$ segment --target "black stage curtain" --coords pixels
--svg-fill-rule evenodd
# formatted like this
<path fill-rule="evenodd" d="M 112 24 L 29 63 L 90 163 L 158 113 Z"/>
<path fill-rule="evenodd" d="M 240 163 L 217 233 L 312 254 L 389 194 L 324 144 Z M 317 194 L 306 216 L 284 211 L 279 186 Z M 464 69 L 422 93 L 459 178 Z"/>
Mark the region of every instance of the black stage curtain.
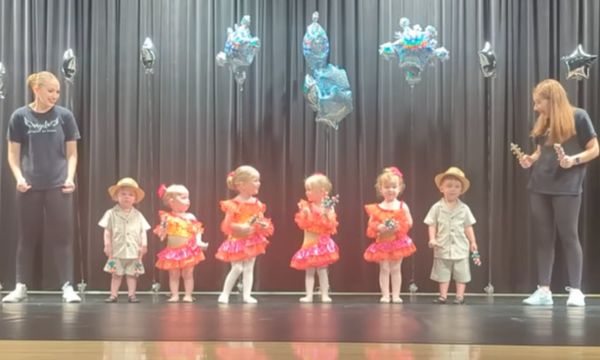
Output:
<path fill-rule="evenodd" d="M 411 234 L 419 251 L 403 263 L 404 288 L 413 280 L 421 291 L 436 291 L 436 284 L 429 280 L 432 257 L 422 221 L 429 207 L 440 197 L 432 178 L 452 164 L 463 168 L 473 185 L 464 198 L 477 217 L 476 232 L 484 266 L 476 270 L 469 291 L 480 292 L 490 282 L 498 292 L 530 292 L 536 285 L 534 250 L 530 227 L 526 185 L 528 177 L 509 152 L 508 142 L 517 142 L 529 151 L 532 147 L 528 134 L 534 120 L 530 92 L 537 82 L 546 78 L 560 79 L 575 105 L 585 108 L 600 131 L 600 64 L 592 65 L 588 81 L 568 80 L 560 57 L 571 53 L 580 42 L 590 54 L 600 53 L 600 2 L 593 0 L 568 1 L 472 0 L 352 0 L 308 1 L 262 0 L 246 1 L 198 0 L 99 1 L 83 0 L 0 0 L 0 59 L 7 68 L 7 98 L 0 101 L 2 130 L 5 134 L 10 113 L 31 99 L 24 82 L 28 73 L 45 69 L 58 73 L 64 50 L 74 48 L 79 66 L 74 85 L 63 82 L 62 103 L 74 111 L 82 133 L 78 171 L 77 279 L 84 278 L 91 289 L 108 289 L 110 277 L 103 272 L 102 231 L 96 224 L 104 211 L 112 205 L 105 189 L 122 176 L 135 176 L 149 195 L 139 207 L 153 224 L 160 205 L 153 191 L 160 182 L 186 184 L 191 191 L 192 211 L 205 223 L 209 258 L 196 268 L 196 287 L 200 290 L 219 290 L 229 266 L 212 258 L 221 240 L 218 201 L 232 196 L 225 187 L 225 175 L 239 164 L 252 164 L 262 175 L 261 197 L 277 228 L 267 254 L 257 260 L 255 289 L 262 291 L 302 291 L 304 274 L 289 267 L 289 259 L 300 244 L 302 235 L 293 222 L 297 202 L 304 194 L 303 179 L 315 171 L 328 173 L 341 200 L 338 209 L 340 225 L 336 239 L 341 248 L 341 260 L 329 268 L 333 291 L 378 291 L 378 267 L 361 259 L 366 246 L 364 204 L 377 201 L 373 186 L 378 172 L 385 166 L 396 165 L 405 173 L 407 186 L 404 196 L 416 222 Z M 330 62 L 347 69 L 354 96 L 354 110 L 336 131 L 314 121 L 314 114 L 303 99 L 302 85 L 307 69 L 300 44 L 313 11 L 318 11 L 331 42 Z M 384 61 L 378 54 L 378 44 L 391 40 L 403 15 L 415 23 L 437 27 L 439 44 L 450 50 L 450 60 L 427 69 L 422 81 L 411 90 L 396 63 Z M 600 292 L 599 235 L 600 162 L 596 160 L 589 167 L 581 219 L 581 232 L 584 251 L 584 291 Z M 252 17 L 251 31 L 263 41 L 261 50 L 250 68 L 243 91 L 238 91 L 229 70 L 215 65 L 215 54 L 223 48 L 227 28 L 246 14 Z M 2 251 L 0 258 L 0 278 L 6 286 L 13 286 L 16 239 L 14 181 L 6 162 L 6 144 L 0 147 L 1 166 L 0 220 Z M 488 39 L 498 55 L 497 78 L 485 80 L 480 73 L 477 52 Z M 140 289 L 148 289 L 155 278 L 166 286 L 166 275 L 153 270 L 153 257 L 162 245 L 153 237 L 145 263 L 149 273 L 140 279 Z M 146 75 L 139 59 L 140 46 L 147 35 L 154 41 L 158 56 L 153 75 Z M 56 288 L 51 265 L 40 250 L 38 288 Z M 553 285 L 556 291 L 566 285 L 566 272 L 559 245 Z"/>

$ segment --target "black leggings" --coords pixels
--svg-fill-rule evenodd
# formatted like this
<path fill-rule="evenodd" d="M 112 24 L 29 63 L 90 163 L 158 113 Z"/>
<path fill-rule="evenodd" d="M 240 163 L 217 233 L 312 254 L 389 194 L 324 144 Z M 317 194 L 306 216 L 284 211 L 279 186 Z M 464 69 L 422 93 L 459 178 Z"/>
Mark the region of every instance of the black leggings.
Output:
<path fill-rule="evenodd" d="M 537 252 L 538 277 L 540 286 L 550 286 L 552 272 L 555 256 L 555 236 L 554 229 L 556 229 L 564 250 L 569 278 L 569 286 L 579 289 L 581 285 L 582 269 L 582 249 L 579 241 L 578 230 L 578 222 L 581 200 L 581 195 L 572 196 L 562 195 L 550 195 L 535 193 L 530 193 L 530 200 L 533 223 L 533 232 L 536 240 Z"/>
<path fill-rule="evenodd" d="M 55 189 L 41 190 L 36 191 L 30 190 L 24 193 L 17 192 L 18 222 L 20 231 L 17 249 L 16 268 L 16 281 L 22 283 L 31 285 L 34 255 L 37 245 L 40 239 L 44 238 L 44 224 L 47 224 L 46 234 L 47 238 L 43 240 L 51 245 L 58 276 L 61 286 L 66 282 L 73 284 L 73 203 L 73 193 L 64 194 L 59 187 Z"/>

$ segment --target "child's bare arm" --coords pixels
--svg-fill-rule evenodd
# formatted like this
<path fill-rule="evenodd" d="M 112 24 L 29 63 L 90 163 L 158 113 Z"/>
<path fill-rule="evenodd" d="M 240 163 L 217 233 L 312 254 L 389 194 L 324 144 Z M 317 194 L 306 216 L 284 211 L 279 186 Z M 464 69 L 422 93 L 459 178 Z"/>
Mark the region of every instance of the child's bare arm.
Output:
<path fill-rule="evenodd" d="M 431 225 L 429 227 L 428 225 L 428 230 L 429 240 L 428 245 L 431 249 L 432 248 L 439 245 L 436 240 L 436 238 L 437 230 L 435 226 Z"/>
<path fill-rule="evenodd" d="M 465 227 L 465 234 L 469 242 L 470 251 L 473 252 L 478 251 L 476 240 L 474 232 L 473 226 L 470 225 Z"/>
<path fill-rule="evenodd" d="M 112 234 L 110 230 L 106 228 L 105 227 L 103 236 L 104 244 L 104 252 L 107 257 L 112 257 Z"/>
<path fill-rule="evenodd" d="M 403 210 L 405 214 L 409 228 L 412 228 L 413 224 L 413 220 L 411 215 L 410 210 L 407 204 L 405 202 L 403 205 Z"/>

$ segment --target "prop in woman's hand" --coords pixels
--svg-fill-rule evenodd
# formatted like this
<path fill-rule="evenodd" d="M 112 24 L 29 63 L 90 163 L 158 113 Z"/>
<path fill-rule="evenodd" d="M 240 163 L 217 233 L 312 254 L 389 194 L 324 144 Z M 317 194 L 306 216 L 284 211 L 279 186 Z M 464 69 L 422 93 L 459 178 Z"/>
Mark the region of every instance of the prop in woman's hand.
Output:
<path fill-rule="evenodd" d="M 520 146 L 514 143 L 510 143 L 510 149 L 517 159 L 518 160 L 522 160 L 525 155 Z"/>
<path fill-rule="evenodd" d="M 553 146 L 555 151 L 557 155 L 557 160 L 560 161 L 566 156 L 564 149 L 560 143 L 555 143 Z"/>

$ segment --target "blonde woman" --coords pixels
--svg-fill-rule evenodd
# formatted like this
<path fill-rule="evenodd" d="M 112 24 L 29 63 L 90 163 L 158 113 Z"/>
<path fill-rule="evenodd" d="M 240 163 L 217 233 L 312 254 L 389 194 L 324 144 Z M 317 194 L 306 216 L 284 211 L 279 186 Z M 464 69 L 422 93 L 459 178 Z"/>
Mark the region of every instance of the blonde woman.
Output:
<path fill-rule="evenodd" d="M 582 184 L 585 178 L 587 163 L 599 155 L 597 136 L 588 114 L 582 109 L 572 107 L 564 89 L 557 80 L 547 79 L 538 84 L 533 91 L 533 110 L 539 115 L 531 133 L 536 145 L 535 152 L 520 158 L 520 165 L 525 169 L 532 168 L 528 185 L 533 223 L 534 234 L 537 245 L 538 289 L 523 302 L 529 305 L 552 305 L 553 301 L 550 289 L 551 275 L 555 254 L 555 246 L 554 229 L 556 228 L 564 249 L 569 278 L 567 306 L 584 306 L 585 302 L 581 287 L 582 265 L 582 251 L 578 234 L 578 219 L 581 202 Z"/>

